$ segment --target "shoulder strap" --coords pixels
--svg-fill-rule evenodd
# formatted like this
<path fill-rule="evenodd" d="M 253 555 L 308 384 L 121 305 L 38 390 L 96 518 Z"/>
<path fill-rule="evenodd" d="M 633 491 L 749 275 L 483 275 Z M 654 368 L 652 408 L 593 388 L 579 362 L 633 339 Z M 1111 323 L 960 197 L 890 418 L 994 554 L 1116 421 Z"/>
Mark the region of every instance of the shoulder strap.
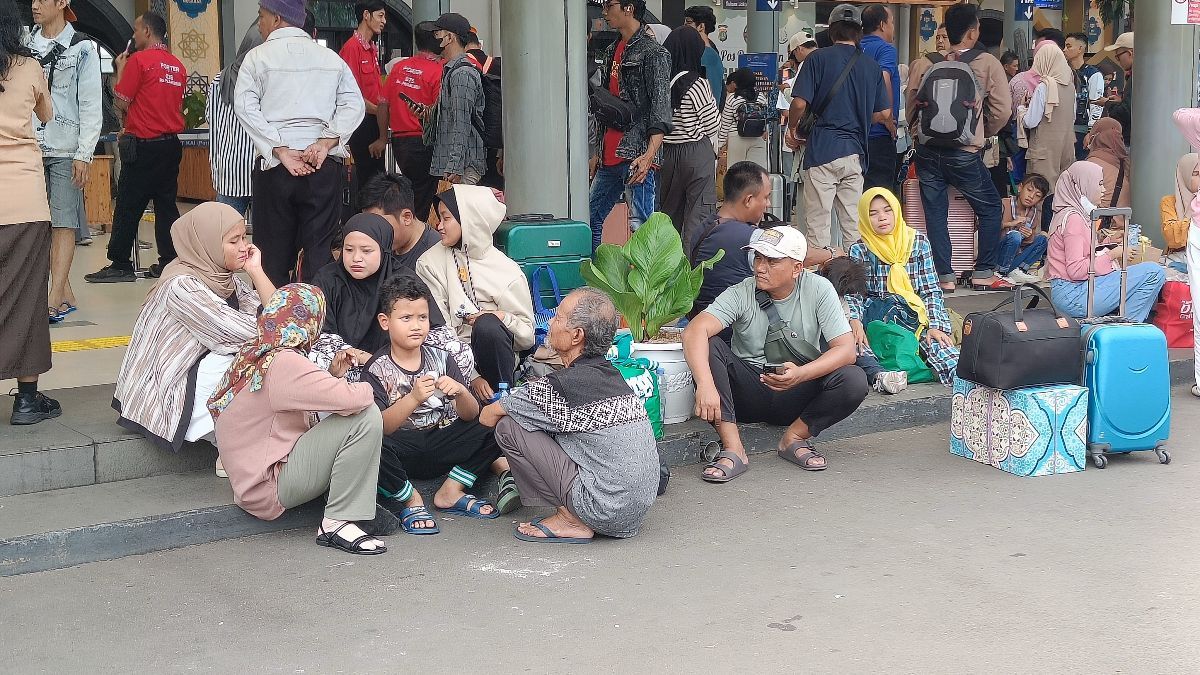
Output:
<path fill-rule="evenodd" d="M 859 57 L 862 53 L 861 49 L 856 48 L 854 54 L 843 69 L 838 78 L 822 100 L 814 109 L 813 113 L 815 117 L 820 117 L 831 99 L 837 94 L 852 70 Z"/>
<path fill-rule="evenodd" d="M 493 56 L 489 55 L 482 66 L 482 72 L 486 74 L 490 74 L 490 68 L 493 62 Z"/>
<path fill-rule="evenodd" d="M 1113 190 L 1112 197 L 1110 204 L 1111 207 L 1116 207 L 1122 191 L 1126 168 L 1126 160 L 1120 160 L 1116 181 L 1116 185 Z M 1110 216 L 1106 216 L 1101 219 L 1101 227 L 1106 228 L 1110 227 L 1114 218 Z"/>
<path fill-rule="evenodd" d="M 961 53 L 956 59 L 960 63 L 968 64 L 976 58 L 983 54 L 983 50 L 972 48 Z"/>
<path fill-rule="evenodd" d="M 756 290 L 755 294 L 755 298 L 760 309 L 766 313 L 769 324 L 777 324 L 780 320 L 780 316 L 773 300 L 767 292 L 762 290 Z"/>
<path fill-rule="evenodd" d="M 669 87 L 671 87 L 683 76 L 690 71 L 681 71 L 673 76 L 669 83 Z"/>
<path fill-rule="evenodd" d="M 727 219 L 717 216 L 716 220 L 704 230 L 697 240 L 690 253 L 689 257 L 689 261 L 694 268 L 696 264 L 696 256 L 700 247 L 703 243 L 721 223 L 729 219 Z"/>
<path fill-rule="evenodd" d="M 925 55 L 925 58 L 931 62 L 932 64 L 936 64 L 941 62 L 946 61 L 946 57 L 939 52 L 931 52 Z"/>

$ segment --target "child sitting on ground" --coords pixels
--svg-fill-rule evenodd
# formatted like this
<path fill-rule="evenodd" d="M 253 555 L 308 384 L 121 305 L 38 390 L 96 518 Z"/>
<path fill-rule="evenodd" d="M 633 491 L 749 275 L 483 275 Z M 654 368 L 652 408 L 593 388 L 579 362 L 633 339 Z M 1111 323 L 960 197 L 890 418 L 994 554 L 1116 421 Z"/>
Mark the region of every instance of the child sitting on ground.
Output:
<path fill-rule="evenodd" d="M 944 385 L 952 385 L 959 355 L 951 336 L 953 330 L 933 263 L 930 245 L 926 237 L 905 224 L 898 200 L 889 190 L 872 187 L 860 199 L 858 227 L 863 240 L 850 247 L 850 258 L 864 262 L 868 268 L 867 293 L 847 295 L 853 335 L 861 350 L 869 348 L 864 325 L 874 320 L 889 321 L 912 331 L 918 337 L 920 355 Z"/>
<path fill-rule="evenodd" d="M 1000 274 L 1007 276 L 1014 283 L 1032 283 L 1040 280 L 1039 276 L 1032 273 L 1040 268 L 1044 261 L 1048 244 L 1048 238 L 1039 231 L 1042 220 L 1042 205 L 1050 189 L 1047 179 L 1037 173 L 1030 173 L 1022 181 L 1015 196 L 1006 197 L 1003 201 L 1003 215 L 1001 237 L 997 256 Z"/>
<path fill-rule="evenodd" d="M 519 507 L 519 497 L 507 463 L 493 439 L 493 430 L 476 422 L 481 407 L 468 388 L 466 378 L 447 351 L 423 344 L 430 329 L 428 290 L 422 282 L 409 274 L 391 278 L 381 287 L 379 323 L 388 336 L 389 344 L 378 351 L 366 365 L 363 380 L 373 385 L 375 401 L 383 413 L 383 437 L 378 489 L 384 498 L 380 501 L 399 516 L 404 530 L 410 534 L 435 534 L 441 531 L 409 478 L 432 478 L 449 474 L 434 496 L 434 507 L 442 512 L 487 520 Z M 501 492 L 496 505 L 467 493 L 482 472 L 490 468 L 501 476 Z"/>
<path fill-rule="evenodd" d="M 849 320 L 850 311 L 846 298 L 851 295 L 862 296 L 867 295 L 866 266 L 860 261 L 843 256 L 834 257 L 820 267 L 819 273 L 830 281 L 842 302 L 843 308 Z M 856 365 L 863 369 L 867 376 L 867 380 L 875 391 L 882 394 L 895 394 L 907 388 L 907 373 L 903 371 L 885 371 L 870 347 L 859 344 Z"/>

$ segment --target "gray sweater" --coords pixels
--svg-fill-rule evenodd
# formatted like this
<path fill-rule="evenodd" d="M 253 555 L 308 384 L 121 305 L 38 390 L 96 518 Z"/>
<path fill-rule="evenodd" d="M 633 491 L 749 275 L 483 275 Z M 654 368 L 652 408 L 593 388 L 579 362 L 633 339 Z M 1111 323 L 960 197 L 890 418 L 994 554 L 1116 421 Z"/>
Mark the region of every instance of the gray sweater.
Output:
<path fill-rule="evenodd" d="M 547 432 L 558 442 L 564 451 L 578 466 L 578 478 L 572 486 L 570 509 L 595 531 L 610 537 L 630 537 L 637 534 L 644 518 L 655 499 L 658 485 L 659 458 L 652 429 L 641 401 L 625 383 L 619 372 L 605 358 L 579 359 L 567 368 L 518 388 L 500 401 L 510 417 L 526 430 Z"/>

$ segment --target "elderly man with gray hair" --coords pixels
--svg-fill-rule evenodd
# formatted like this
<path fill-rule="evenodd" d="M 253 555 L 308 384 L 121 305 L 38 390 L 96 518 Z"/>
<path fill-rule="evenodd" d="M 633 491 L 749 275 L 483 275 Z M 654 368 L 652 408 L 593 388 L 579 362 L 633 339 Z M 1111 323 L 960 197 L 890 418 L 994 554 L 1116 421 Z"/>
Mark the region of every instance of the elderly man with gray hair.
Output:
<path fill-rule="evenodd" d="M 495 440 L 508 460 L 525 505 L 557 508 L 555 514 L 519 524 L 513 536 L 524 541 L 547 543 L 588 543 L 596 533 L 622 539 L 636 535 L 655 498 L 659 479 L 659 462 L 654 435 L 641 400 L 634 394 L 615 367 L 606 358 L 620 319 L 610 298 L 591 288 L 574 290 L 563 300 L 550 324 L 549 343 L 558 353 L 567 367 L 517 389 L 481 411 L 479 422 L 496 428 Z"/>

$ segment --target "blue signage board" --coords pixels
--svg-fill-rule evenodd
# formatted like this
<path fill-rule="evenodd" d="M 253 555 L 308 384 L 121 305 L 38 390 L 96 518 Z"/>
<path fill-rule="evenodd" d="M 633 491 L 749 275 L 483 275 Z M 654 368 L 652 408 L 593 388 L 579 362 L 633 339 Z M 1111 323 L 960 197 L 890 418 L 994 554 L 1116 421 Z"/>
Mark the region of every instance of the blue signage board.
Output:
<path fill-rule="evenodd" d="M 1038 8 L 1052 10 L 1063 10 L 1063 0 L 1034 0 L 1034 6 Z"/>
<path fill-rule="evenodd" d="M 769 11 L 778 12 L 782 11 L 783 0 L 756 0 L 756 11 L 765 12 Z"/>
<path fill-rule="evenodd" d="M 773 52 L 766 53 L 743 53 L 738 56 L 738 68 L 748 68 L 756 73 L 756 88 L 759 93 L 766 96 L 769 101 L 774 100 L 770 97 L 776 89 L 775 85 L 778 75 L 778 55 Z"/>
<path fill-rule="evenodd" d="M 1034 4 L 1033 0 L 1017 0 L 1015 4 L 1015 12 L 1014 16 L 1016 21 L 1032 21 L 1034 10 Z"/>

